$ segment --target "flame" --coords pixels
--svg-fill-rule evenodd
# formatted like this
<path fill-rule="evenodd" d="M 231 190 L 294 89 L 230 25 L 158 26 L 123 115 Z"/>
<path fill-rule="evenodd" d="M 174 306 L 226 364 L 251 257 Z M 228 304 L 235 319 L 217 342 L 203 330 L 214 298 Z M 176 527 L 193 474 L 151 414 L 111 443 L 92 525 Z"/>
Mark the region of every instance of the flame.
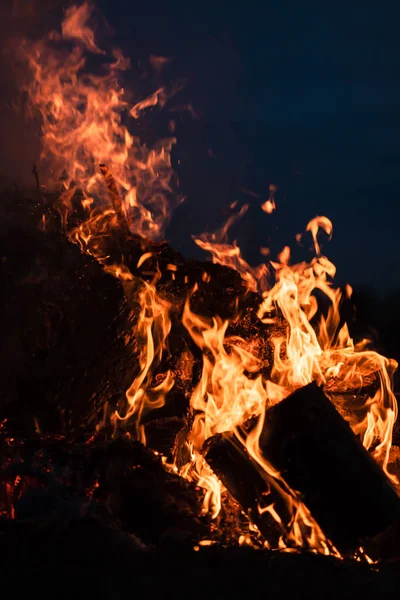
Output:
<path fill-rule="evenodd" d="M 393 483 L 398 484 L 397 480 L 388 470 L 393 425 L 397 415 L 397 403 L 392 389 L 391 378 L 398 364 L 368 349 L 366 340 L 354 345 L 346 324 L 341 322 L 340 309 L 343 293 L 333 287 L 334 265 L 323 255 L 317 238 L 320 228 L 330 237 L 332 233 L 332 222 L 325 217 L 317 217 L 308 223 L 306 230 L 311 232 L 316 256 L 311 262 L 289 265 L 290 249 L 286 246 L 276 261 L 269 264 L 275 269 L 275 285 L 269 286 L 269 268 L 257 271 L 262 275 L 257 279 L 254 275 L 254 268 L 248 268 L 236 245 L 229 245 L 226 240 L 228 228 L 236 220 L 236 216 L 230 218 L 222 228 L 213 234 L 203 235 L 195 240 L 198 245 L 212 253 L 214 262 L 227 265 L 239 271 L 250 290 L 262 292 L 262 300 L 258 313 L 261 323 L 270 324 L 283 317 L 288 326 L 286 335 L 271 339 L 274 346 L 274 362 L 269 380 L 259 375 L 250 379 L 246 373 L 261 371 L 256 357 L 225 335 L 229 324 L 215 317 L 210 322 L 192 313 L 187 302 L 182 320 L 196 344 L 203 352 L 203 376 L 192 396 L 191 405 L 196 414 L 191 432 L 188 438 L 193 455 L 191 468 L 184 470 L 185 476 L 195 479 L 194 468 L 199 478 L 205 467 L 199 453 L 206 439 L 219 432 L 234 431 L 249 453 L 267 473 L 279 480 L 280 476 L 262 455 L 258 445 L 261 425 L 245 438 L 238 428 L 252 416 L 258 416 L 261 424 L 266 417 L 268 407 L 279 402 L 296 389 L 314 381 L 326 386 L 328 391 L 342 386 L 346 389 L 360 389 L 370 376 L 375 376 L 379 382 L 379 388 L 363 407 L 364 417 L 351 423 L 354 433 L 359 434 L 367 450 L 376 445 L 373 454 Z M 285 501 L 292 518 L 291 528 L 285 541 L 281 540 L 282 547 L 291 541 L 300 546 L 306 545 L 325 553 L 336 553 L 305 507 L 290 490 Z M 316 291 L 321 292 L 329 306 L 327 315 L 320 314 Z M 213 481 L 209 486 L 206 502 L 213 504 L 212 494 L 217 488 Z M 280 518 L 272 506 L 264 507 L 281 524 Z M 351 288 L 347 285 L 344 294 L 347 298 L 351 295 Z M 214 507 L 220 500 L 214 498 Z M 311 322 L 318 316 L 317 324 Z M 243 208 L 238 217 L 245 213 Z"/>
<path fill-rule="evenodd" d="M 172 207 L 181 200 L 172 194 L 175 177 L 171 164 L 171 151 L 176 138 L 162 140 L 150 148 L 129 132 L 129 115 L 135 119 L 146 106 L 158 106 L 162 108 L 171 94 L 161 88 L 144 100 L 130 107 L 120 80 L 130 64 L 118 48 L 108 53 L 97 45 L 93 29 L 88 25 L 94 8 L 85 1 L 81 6 L 73 6 L 66 10 L 60 32 L 54 31 L 41 40 L 23 40 L 19 49 L 24 61 L 28 64 L 30 75 L 25 85 L 31 114 L 40 115 L 42 134 L 41 175 L 47 190 L 59 190 L 63 224 L 65 228 L 72 211 L 72 198 L 78 189 L 83 194 L 85 207 L 94 210 L 111 208 L 109 194 L 98 164 L 107 165 L 114 179 L 121 201 L 121 208 L 132 232 L 154 239 L 159 238 L 168 222 Z M 88 69 L 93 61 L 92 56 L 96 56 L 99 64 L 93 73 Z M 64 48 L 68 41 L 70 49 Z"/>
<path fill-rule="evenodd" d="M 191 303 L 198 287 L 192 289 L 181 312 L 181 322 L 193 342 L 202 353 L 202 375 L 194 389 L 190 390 L 190 422 L 183 445 L 170 465 L 163 456 L 164 466 L 195 482 L 204 492 L 204 510 L 217 517 L 223 503 L 223 485 L 206 462 L 202 453 L 205 441 L 216 434 L 231 431 L 261 468 L 278 483 L 288 516 L 285 524 L 273 503 L 258 508 L 261 513 L 267 511 L 283 529 L 279 547 L 304 546 L 325 554 L 338 554 L 299 498 L 262 454 L 258 440 L 269 409 L 299 387 L 316 380 L 329 393 L 367 388 L 372 378 L 375 388 L 350 419 L 350 425 L 393 482 L 398 482 L 388 471 L 393 425 L 397 417 L 397 404 L 392 388 L 392 379 L 397 363 L 370 349 L 366 340 L 354 343 L 341 316 L 341 302 L 351 296 L 351 287 L 341 291 L 333 286 L 336 268 L 322 252 L 319 236 L 321 229 L 330 239 L 333 225 L 327 217 L 317 215 L 305 228 L 312 236 L 315 255 L 310 262 L 291 263 L 290 246 L 285 246 L 276 259 L 253 268 L 246 262 L 236 242 L 229 242 L 228 231 L 246 212 L 249 205 L 243 205 L 219 230 L 194 237 L 197 245 L 212 255 L 212 261 L 239 271 L 248 293 L 259 294 L 258 318 L 260 327 L 284 321 L 287 328 L 269 341 L 274 347 L 274 361 L 267 377 L 255 342 L 229 333 L 230 322 L 215 314 L 210 318 L 195 312 Z M 104 240 L 121 233 L 159 240 L 167 224 L 173 207 L 179 201 L 173 193 L 175 177 L 171 165 L 171 152 L 175 139 L 171 138 L 149 148 L 129 132 L 129 119 L 138 119 L 145 109 L 165 106 L 171 93 L 160 87 L 150 96 L 130 105 L 120 82 L 130 63 L 119 50 L 108 53 L 97 45 L 90 23 L 93 8 L 87 2 L 67 9 L 60 32 L 54 31 L 40 41 L 24 41 L 20 48 L 32 76 L 26 88 L 32 113 L 39 112 L 41 119 L 43 180 L 48 191 L 56 190 L 55 206 L 70 240 L 95 257 L 105 269 L 123 282 L 125 293 L 133 305 L 136 320 L 132 335 L 138 346 L 138 371 L 126 394 L 124 401 L 111 416 L 115 427 L 125 426 L 139 441 L 146 442 L 143 420 L 148 412 L 164 405 L 178 375 L 170 370 L 161 372 L 163 357 L 167 356 L 173 306 L 157 292 L 158 272 L 150 283 L 133 274 L 122 258 L 117 264 L 113 263 Z M 267 213 L 274 212 L 277 187 L 271 184 L 268 199 L 260 207 Z M 77 194 L 85 218 L 69 227 Z M 148 248 L 137 262 L 137 270 L 154 256 Z M 152 56 L 151 63 L 159 71 L 167 59 Z M 166 267 L 174 280 L 178 267 L 169 262 Z M 253 418 L 256 425 L 246 434 L 244 426 Z M 204 271 L 201 284 L 207 287 L 211 276 Z M 191 363 L 183 350 L 181 364 Z M 261 255 L 270 256 L 270 250 L 263 245 Z M 88 70 L 93 61 L 99 64 L 93 73 Z M 249 543 L 247 536 L 241 536 L 238 543 Z M 189 388 L 191 378 L 181 376 Z"/>
<path fill-rule="evenodd" d="M 201 453 L 205 441 L 216 434 L 234 430 L 238 438 L 246 447 L 250 454 L 270 476 L 281 481 L 284 487 L 283 495 L 290 517 L 289 533 L 285 541 L 281 540 L 282 547 L 291 544 L 310 547 L 324 553 L 338 553 L 327 540 L 307 509 L 288 487 L 274 468 L 262 455 L 258 447 L 258 439 L 267 407 L 286 396 L 287 390 L 263 379 L 261 373 L 254 378 L 248 378 L 248 373 L 256 374 L 260 369 L 260 360 L 248 350 L 242 347 L 245 343 L 243 339 L 226 337 L 226 331 L 229 323 L 217 317 L 208 320 L 192 312 L 189 299 L 185 305 L 182 322 L 193 340 L 203 353 L 203 366 L 202 377 L 191 398 L 191 407 L 195 415 L 192 427 L 187 439 L 191 460 L 179 470 L 180 474 L 205 488 L 204 511 L 210 511 L 215 518 L 220 509 L 222 488 L 216 476 L 210 470 Z M 244 439 L 240 432 L 240 426 L 255 415 L 261 416 L 258 426 Z M 279 524 L 283 525 L 278 514 L 272 504 L 260 509 L 260 513 L 268 510 Z"/>
<path fill-rule="evenodd" d="M 228 241 L 228 230 L 248 211 L 248 205 L 244 204 L 238 212 L 231 215 L 220 229 L 210 234 L 204 233 L 198 236 L 193 236 L 195 243 L 202 249 L 211 253 L 213 262 L 219 264 L 235 269 L 240 273 L 245 281 L 248 288 L 252 291 L 257 291 L 260 282 L 265 282 L 268 286 L 268 281 L 269 271 L 266 265 L 262 264 L 257 267 L 251 267 L 244 259 L 241 255 L 241 251 L 235 240 L 231 245 Z M 235 208 L 236 203 L 232 203 L 231 208 Z"/>
<path fill-rule="evenodd" d="M 308 223 L 306 230 L 311 232 L 313 238 L 315 250 L 317 257 L 320 253 L 320 248 L 317 239 L 317 235 L 320 228 L 321 228 L 327 233 L 329 237 L 331 237 L 333 228 L 332 223 L 327 217 L 321 216 L 317 216 Z"/>
<path fill-rule="evenodd" d="M 93 30 L 89 27 L 86 24 L 90 16 L 91 10 L 90 6 L 85 3 L 79 7 L 73 6 L 66 10 L 65 17 L 61 27 L 62 31 L 62 38 L 69 39 L 78 40 L 83 43 L 87 50 L 94 53 L 102 54 L 103 52 L 95 43 Z"/>
<path fill-rule="evenodd" d="M 133 118 L 137 119 L 140 115 L 143 110 L 147 108 L 157 106 L 158 103 L 162 107 L 165 105 L 166 99 L 165 93 L 163 88 L 160 88 L 150 96 L 144 100 L 138 103 L 130 110 L 130 114 Z"/>
<path fill-rule="evenodd" d="M 277 190 L 277 186 L 272 184 L 269 187 L 270 194 L 268 199 L 261 205 L 262 210 L 267 213 L 270 214 L 276 209 L 275 196 L 275 194 Z"/>
<path fill-rule="evenodd" d="M 138 295 L 140 310 L 134 334 L 139 346 L 139 366 L 140 372 L 126 392 L 127 408 L 122 416 L 117 410 L 114 416 L 114 424 L 123 421 L 134 420 L 137 438 L 145 444 L 146 440 L 142 420 L 147 411 L 162 407 L 165 403 L 165 397 L 171 390 L 174 384 L 174 376 L 169 370 L 160 382 L 153 385 L 154 373 L 156 366 L 160 365 L 163 354 L 166 348 L 166 341 L 171 328 L 171 322 L 169 316 L 170 304 L 157 296 L 155 286 L 142 281 L 143 286 Z"/>

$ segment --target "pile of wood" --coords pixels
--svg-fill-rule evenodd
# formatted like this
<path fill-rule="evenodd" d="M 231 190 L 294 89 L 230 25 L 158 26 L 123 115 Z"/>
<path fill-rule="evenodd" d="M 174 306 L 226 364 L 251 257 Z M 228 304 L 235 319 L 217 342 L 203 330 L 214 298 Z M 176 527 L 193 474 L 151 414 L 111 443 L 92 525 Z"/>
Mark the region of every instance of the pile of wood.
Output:
<path fill-rule="evenodd" d="M 134 333 L 138 306 L 125 295 L 121 282 L 106 273 L 98 262 L 67 239 L 79 224 L 79 211 L 71 220 L 67 230 L 61 235 L 58 213 L 46 207 L 46 227 L 38 228 L 43 208 L 41 197 L 34 203 L 11 191 L 3 203 L 4 217 L 0 235 L 1 326 L 0 359 L 5 368 L 0 383 L 1 501 L 6 533 L 16 537 L 15 522 L 26 532 L 27 524 L 86 522 L 85 527 L 99 527 L 118 547 L 126 545 L 128 554 L 173 546 L 198 548 L 205 539 L 222 547 L 236 543 L 241 533 L 248 537 L 248 519 L 258 526 L 259 533 L 251 534 L 253 547 L 262 547 L 265 539 L 276 542 L 282 533 L 268 512 L 258 509 L 272 502 L 286 532 L 292 525 L 284 498 L 288 493 L 304 503 L 328 538 L 342 554 L 352 555 L 362 543 L 376 559 L 400 556 L 396 543 L 400 517 L 400 501 L 394 489 L 322 390 L 315 383 L 302 389 L 268 411 L 259 444 L 264 457 L 282 476 L 282 481 L 268 476 L 230 431 L 211 439 L 203 450 L 205 458 L 227 488 L 223 510 L 217 522 L 201 514 L 201 493 L 195 486 L 166 471 L 154 450 L 169 456 L 190 416 L 189 398 L 201 375 L 202 355 L 180 322 L 183 306 L 195 283 L 198 289 L 192 297 L 192 310 L 203 316 L 218 316 L 231 322 L 228 332 L 251 342 L 257 339 L 263 374 L 268 377 L 273 361 L 272 338 L 285 332 L 285 322 L 263 326 L 256 314 L 261 297 L 247 290 L 238 272 L 209 262 L 187 261 L 165 243 L 158 245 L 129 234 L 121 224 L 102 240 L 110 265 L 122 259 L 135 277 L 150 281 L 158 271 L 157 293 L 171 303 L 172 328 L 169 338 L 169 351 L 155 375 L 173 369 L 177 380 L 165 406 L 148 414 L 145 424 L 148 449 L 126 437 L 126 431 L 95 430 L 105 410 L 110 411 L 124 402 L 125 392 L 138 372 L 138 348 Z M 190 370 L 179 369 L 182 352 L 188 359 Z M 138 267 L 142 254 L 150 256 Z"/>
<path fill-rule="evenodd" d="M 106 402 L 111 407 L 117 405 L 138 372 L 138 353 L 137 342 L 132 334 L 135 327 L 138 308 L 134 298 L 126 298 L 121 283 L 106 272 L 94 258 L 69 241 L 82 216 L 78 211 L 70 218 L 68 231 L 61 235 L 59 214 L 50 207 L 46 208 L 44 230 L 39 229 L 43 207 L 39 200 L 37 212 L 27 210 L 27 206 L 14 198 L 14 203 L 10 200 L 4 226 L 0 231 L 0 280 L 3 297 L 1 314 L 3 335 L 0 345 L 0 357 L 6 366 L 6 377 L 1 380 L 0 417 L 16 420 L 27 428 L 38 427 L 45 432 L 93 431 Z M 181 323 L 182 310 L 188 295 L 196 283 L 198 290 L 191 298 L 192 310 L 208 317 L 216 315 L 233 321 L 228 333 L 240 335 L 245 339 L 258 338 L 263 369 L 267 373 L 272 363 L 271 335 L 285 323 L 274 327 L 260 325 L 256 312 L 261 298 L 247 291 L 239 274 L 232 270 L 210 262 L 186 261 L 165 243 L 155 244 L 130 234 L 118 223 L 112 229 L 112 235 L 104 235 L 101 239 L 103 254 L 108 257 L 102 264 L 119 264 L 123 261 L 137 279 L 151 281 L 157 271 L 161 274 L 157 284 L 157 293 L 171 303 L 172 330 L 169 336 L 169 354 L 160 368 L 160 373 L 172 368 L 177 376 L 180 369 L 176 366 L 185 350 L 193 365 L 189 379 L 176 377 L 173 397 L 165 408 L 151 418 L 184 417 L 187 410 L 189 394 L 198 381 L 201 369 L 201 354 Z M 87 246 L 87 252 L 93 251 L 92 244 L 98 244 L 96 237 Z M 137 268 L 138 261 L 145 254 L 150 256 Z"/>

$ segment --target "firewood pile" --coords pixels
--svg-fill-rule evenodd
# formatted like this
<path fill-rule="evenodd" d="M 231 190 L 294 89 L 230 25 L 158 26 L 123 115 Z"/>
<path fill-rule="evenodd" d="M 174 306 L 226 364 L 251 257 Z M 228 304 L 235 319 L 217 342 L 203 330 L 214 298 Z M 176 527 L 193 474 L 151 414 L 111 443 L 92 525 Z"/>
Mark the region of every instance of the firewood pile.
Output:
<path fill-rule="evenodd" d="M 315 384 L 307 385 L 270 409 L 260 437 L 260 448 L 284 478 L 283 482 L 268 476 L 229 431 L 207 439 L 203 452 L 208 463 L 226 487 L 222 509 L 215 520 L 202 509 L 203 494 L 197 486 L 164 466 L 185 451 L 183 434 L 193 420 L 189 399 L 201 376 L 201 353 L 179 320 L 190 289 L 193 312 L 230 319 L 229 334 L 257 342 L 261 368 L 267 378 L 273 365 L 273 337 L 285 330 L 287 323 L 261 324 L 256 314 L 261 297 L 247 290 L 239 273 L 221 265 L 185 260 L 165 243 L 157 245 L 126 232 L 110 237 L 102 264 L 69 240 L 68 233 L 79 224 L 79 210 L 69 230 L 63 232 L 59 214 L 38 195 L 36 201 L 16 191 L 3 193 L 0 238 L 2 308 L 0 426 L 1 461 L 0 476 L 0 539 L 3 579 L 17 589 L 44 591 L 52 575 L 58 580 L 57 596 L 120 598 L 127 588 L 141 595 L 168 591 L 176 596 L 236 597 L 263 588 L 272 596 L 285 592 L 304 597 L 373 597 L 393 597 L 398 583 L 400 501 L 394 488 L 340 414 L 340 407 Z M 124 405 L 126 391 L 138 373 L 139 349 L 134 333 L 139 308 L 124 292 L 124 285 L 102 267 L 117 263 L 121 252 L 134 277 L 149 282 L 158 271 L 157 292 L 173 306 L 168 351 L 153 378 L 172 369 L 177 380 L 165 404 L 143 416 L 146 447 L 121 424 L 113 427 L 108 417 Z M 343 558 L 324 557 L 308 551 L 274 552 L 266 549 L 265 540 L 277 542 L 281 534 L 268 511 L 259 510 L 272 501 L 285 530 L 291 526 L 284 497 L 296 491 Z M 138 259 L 147 252 L 150 256 L 142 265 Z M 45 227 L 37 227 L 45 213 Z M 246 433 L 255 425 L 249 420 Z"/>

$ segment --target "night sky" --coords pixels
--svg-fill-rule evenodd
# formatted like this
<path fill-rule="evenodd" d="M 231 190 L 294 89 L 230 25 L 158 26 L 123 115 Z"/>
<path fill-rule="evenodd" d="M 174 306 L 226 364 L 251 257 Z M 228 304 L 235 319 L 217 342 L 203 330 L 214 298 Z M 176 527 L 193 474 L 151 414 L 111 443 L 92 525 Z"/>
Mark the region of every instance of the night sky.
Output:
<path fill-rule="evenodd" d="M 380 293 L 392 288 L 400 288 L 400 256 L 398 248 L 400 165 L 400 7 L 397 2 L 353 1 L 345 3 L 307 2 L 222 2 L 216 3 L 140 2 L 124 0 L 100 0 L 96 3 L 114 30 L 114 39 L 134 61 L 143 61 L 150 54 L 174 57 L 165 74 L 170 80 L 182 78 L 188 82 L 174 100 L 175 104 L 191 103 L 200 118 L 193 119 L 188 112 L 177 119 L 177 146 L 174 157 L 182 192 L 188 198 L 177 210 L 167 233 L 172 245 L 186 255 L 200 256 L 189 235 L 217 227 L 226 218 L 229 202 L 250 202 L 251 206 L 243 221 L 233 232 L 251 263 L 262 262 L 258 247 L 270 244 L 275 253 L 285 244 L 295 245 L 294 237 L 318 213 L 333 219 L 333 241 L 324 243 L 324 251 L 338 266 L 338 282 L 372 286 Z M 278 185 L 276 214 L 268 216 L 259 209 L 271 183 Z M 244 189 L 260 194 L 259 200 L 245 194 Z M 158 135 L 156 119 L 151 134 Z"/>

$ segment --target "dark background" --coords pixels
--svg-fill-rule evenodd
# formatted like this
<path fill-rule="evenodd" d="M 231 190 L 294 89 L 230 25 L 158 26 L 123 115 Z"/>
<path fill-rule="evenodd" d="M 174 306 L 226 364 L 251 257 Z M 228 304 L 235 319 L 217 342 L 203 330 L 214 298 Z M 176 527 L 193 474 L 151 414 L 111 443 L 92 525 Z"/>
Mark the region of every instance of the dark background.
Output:
<path fill-rule="evenodd" d="M 124 0 L 98 0 L 97 6 L 114 31 L 114 39 L 132 59 L 134 68 L 151 54 L 174 57 L 164 76 L 187 81 L 185 88 L 174 100 L 175 104 L 191 103 L 200 118 L 192 118 L 188 111 L 177 118 L 177 146 L 174 158 L 186 202 L 178 208 L 166 235 L 174 246 L 188 256 L 198 252 L 189 235 L 216 228 L 226 217 L 230 201 L 250 201 L 250 211 L 233 231 L 250 263 L 261 262 L 260 245 L 271 245 L 274 254 L 286 244 L 295 246 L 294 237 L 317 214 L 327 215 L 334 223 L 333 239 L 323 249 L 338 266 L 338 283 L 347 281 L 360 289 L 366 288 L 380 297 L 399 288 L 400 262 L 398 249 L 400 162 L 400 9 L 395 2 L 368 1 L 343 3 L 307 2 L 201 2 L 155 1 L 148 3 Z M 37 139 L 25 124 L 11 122 L 11 113 L 4 110 L 14 78 L 3 55 L 1 96 L 4 155 L 1 175 L 27 180 L 30 176 L 32 158 L 37 152 Z M 61 2 L 10 0 L 2 15 L 3 32 L 24 31 L 43 33 L 58 19 Z M 268 216 L 259 209 L 271 183 L 278 185 L 276 214 Z M 110 44 L 111 35 L 98 14 L 100 28 Z M 243 188 L 260 194 L 260 200 L 244 194 Z"/>
<path fill-rule="evenodd" d="M 272 218 L 258 209 L 260 201 L 248 198 L 254 205 L 236 234 L 248 258 L 255 262 L 260 259 L 257 249 L 272 236 L 276 249 L 286 243 L 293 244 L 295 233 L 303 230 L 308 220 L 318 214 L 328 215 L 334 223 L 333 241 L 324 249 L 338 266 L 338 278 L 355 284 L 372 286 L 380 292 L 399 285 L 400 259 L 398 251 L 400 160 L 400 10 L 397 3 L 375 1 L 339 3 L 289 1 L 285 2 L 203 3 L 152 2 L 144 4 L 104 0 L 100 4 L 104 13 L 115 28 L 123 46 L 141 54 L 152 53 L 176 57 L 175 66 L 191 78 L 184 95 L 204 117 L 178 129 L 178 149 L 181 161 L 179 172 L 183 191 L 189 197 L 176 214 L 168 236 L 187 253 L 190 246 L 181 232 L 196 233 L 221 221 L 223 207 L 233 200 L 247 198 L 239 191 L 245 187 L 267 198 L 269 182 L 279 186 L 277 214 Z M 208 158 L 207 148 L 212 148 L 216 158 Z"/>

